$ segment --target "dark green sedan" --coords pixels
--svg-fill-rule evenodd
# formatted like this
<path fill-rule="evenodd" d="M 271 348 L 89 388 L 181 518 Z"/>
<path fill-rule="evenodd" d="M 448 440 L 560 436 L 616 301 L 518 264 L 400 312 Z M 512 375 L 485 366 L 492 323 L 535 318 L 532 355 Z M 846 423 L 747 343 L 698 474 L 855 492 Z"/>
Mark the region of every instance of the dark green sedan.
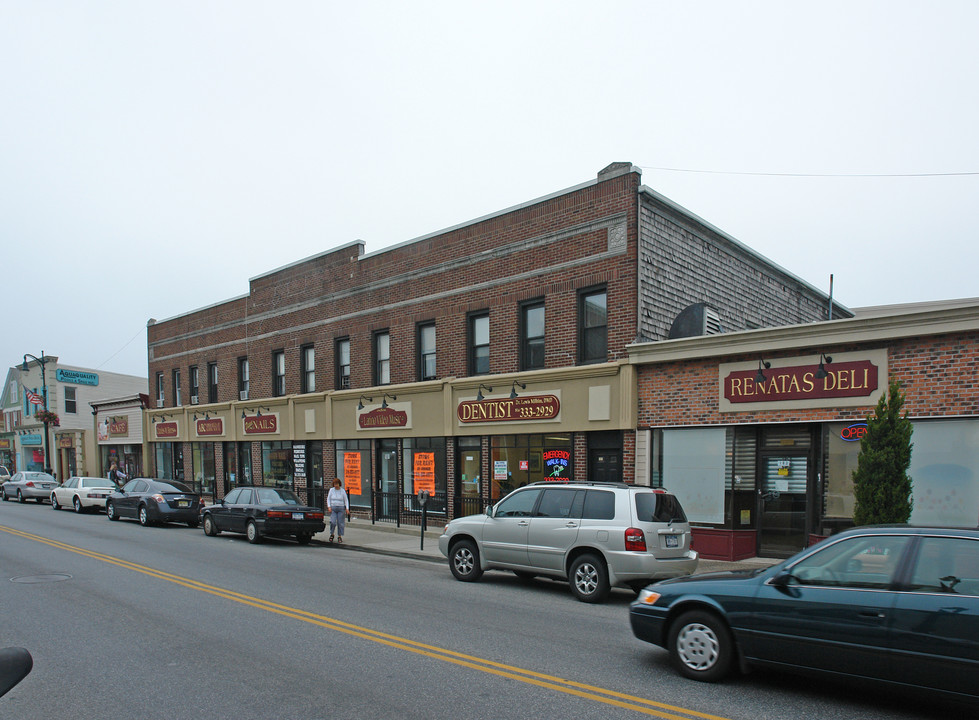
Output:
<path fill-rule="evenodd" d="M 710 682 L 720 680 L 736 667 L 765 666 L 786 670 L 867 679 L 893 685 L 931 689 L 961 697 L 979 698 L 979 529 L 947 529 L 900 526 L 855 528 L 834 536 L 773 567 L 761 570 L 710 573 L 662 581 L 648 586 L 630 606 L 630 623 L 637 638 L 667 649 L 678 670 L 688 678 Z"/>

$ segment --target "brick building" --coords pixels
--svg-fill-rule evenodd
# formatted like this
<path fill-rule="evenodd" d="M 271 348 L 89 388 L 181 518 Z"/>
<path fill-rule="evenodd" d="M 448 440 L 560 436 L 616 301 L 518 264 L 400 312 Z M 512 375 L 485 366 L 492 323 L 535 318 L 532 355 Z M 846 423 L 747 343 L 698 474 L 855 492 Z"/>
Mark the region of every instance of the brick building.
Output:
<path fill-rule="evenodd" d="M 679 496 L 694 527 L 694 544 L 704 557 L 727 559 L 788 556 L 814 540 L 852 525 L 854 501 L 852 481 L 866 420 L 892 378 L 900 382 L 906 395 L 905 409 L 914 426 L 912 439 L 913 523 L 937 526 L 977 526 L 979 514 L 979 299 L 857 310 L 855 317 L 823 323 L 751 330 L 718 336 L 635 344 L 628 349 L 638 373 L 638 445 L 648 452 L 637 460 L 636 482 L 667 486 Z"/>
<path fill-rule="evenodd" d="M 322 503 L 324 479 L 343 478 L 355 510 L 373 519 L 412 522 L 417 508 L 413 495 L 422 488 L 434 493 L 429 510 L 450 516 L 474 512 L 516 486 L 547 477 L 634 479 L 636 456 L 646 458 L 648 434 L 636 434 L 636 371 L 626 347 L 635 342 L 826 320 L 831 298 L 642 184 L 640 170 L 624 162 L 601 170 L 595 180 L 368 255 L 361 241 L 348 244 L 252 278 L 247 295 L 148 325 L 150 409 L 146 412 L 148 465 L 160 476 L 188 481 L 209 496 L 221 497 L 235 485 L 248 482 L 289 486 L 313 503 Z M 848 309 L 834 304 L 832 317 L 850 316 Z"/>

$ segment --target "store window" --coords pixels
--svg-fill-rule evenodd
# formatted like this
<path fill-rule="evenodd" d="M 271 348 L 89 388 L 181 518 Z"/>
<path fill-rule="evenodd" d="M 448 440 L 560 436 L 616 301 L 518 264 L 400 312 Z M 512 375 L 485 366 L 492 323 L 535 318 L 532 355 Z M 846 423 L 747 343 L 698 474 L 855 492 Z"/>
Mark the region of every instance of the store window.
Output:
<path fill-rule="evenodd" d="M 419 491 L 423 489 L 428 491 L 431 495 L 426 508 L 429 513 L 445 513 L 447 493 L 446 462 L 446 443 L 444 438 L 406 438 L 403 442 L 403 483 L 404 493 L 415 496 L 411 503 L 411 510 L 421 510 L 416 498 Z"/>
<path fill-rule="evenodd" d="M 491 475 L 490 502 L 494 502 L 516 488 L 538 481 L 566 479 L 572 478 L 573 458 L 572 436 L 568 434 L 548 434 L 544 435 L 518 435 L 494 436 L 491 441 L 490 471 Z"/>
<path fill-rule="evenodd" d="M 344 488 L 347 492 L 351 506 L 368 510 L 371 506 L 371 445 L 369 440 L 336 440 L 336 461 L 337 475 L 341 480 Z"/>
<path fill-rule="evenodd" d="M 526 370 L 539 369 L 545 366 L 545 308 L 543 300 L 523 304 L 520 309 L 520 370 Z"/>
<path fill-rule="evenodd" d="M 192 443 L 193 480 L 191 484 L 195 491 L 203 495 L 214 496 L 215 488 L 215 468 L 214 443 Z"/>
<path fill-rule="evenodd" d="M 482 501 L 482 491 L 483 485 L 481 455 L 481 438 L 477 436 L 456 438 L 455 465 L 457 475 L 453 516 L 459 517 L 481 513 L 485 505 Z"/>
<path fill-rule="evenodd" d="M 579 360 L 583 363 L 591 363 L 606 362 L 608 358 L 608 344 L 607 340 L 608 332 L 607 291 L 603 288 L 581 292 L 579 296 L 578 323 Z"/>
<path fill-rule="evenodd" d="M 274 441 L 262 443 L 262 459 L 263 485 L 292 489 L 294 488 L 294 468 L 291 442 Z"/>

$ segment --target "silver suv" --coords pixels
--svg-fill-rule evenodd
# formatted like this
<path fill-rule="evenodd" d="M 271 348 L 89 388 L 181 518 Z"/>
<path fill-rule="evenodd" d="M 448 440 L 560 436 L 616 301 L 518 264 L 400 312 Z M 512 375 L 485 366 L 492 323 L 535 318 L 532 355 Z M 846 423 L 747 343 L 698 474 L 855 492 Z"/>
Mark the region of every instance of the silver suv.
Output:
<path fill-rule="evenodd" d="M 628 587 L 637 591 L 654 580 L 689 575 L 696 570 L 699 555 L 691 549 L 691 531 L 679 501 L 665 490 L 622 483 L 568 483 L 542 482 L 518 488 L 482 514 L 451 520 L 438 540 L 440 552 L 448 558 L 451 571 L 459 581 L 475 581 L 488 569 L 510 570 L 523 579 L 541 575 L 567 580 L 578 600 L 591 603 L 604 601 L 611 586 Z"/>

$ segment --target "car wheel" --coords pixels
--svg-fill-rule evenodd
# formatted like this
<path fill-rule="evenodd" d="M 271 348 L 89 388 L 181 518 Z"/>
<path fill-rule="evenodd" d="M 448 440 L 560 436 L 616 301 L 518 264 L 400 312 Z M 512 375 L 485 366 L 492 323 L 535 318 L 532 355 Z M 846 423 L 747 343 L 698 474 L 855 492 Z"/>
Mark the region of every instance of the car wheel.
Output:
<path fill-rule="evenodd" d="M 203 524 L 203 530 L 205 535 L 213 537 L 218 535 L 220 531 L 217 528 L 210 514 L 204 515 Z"/>
<path fill-rule="evenodd" d="M 151 525 L 149 518 L 147 509 L 145 505 L 140 505 L 138 511 L 138 520 L 141 525 L 145 527 Z"/>
<path fill-rule="evenodd" d="M 10 501 L 9 500 L 9 498 L 5 490 L 4 491 L 0 491 L 0 494 L 2 494 L 2 498 L 4 502 Z"/>
<path fill-rule="evenodd" d="M 53 492 L 51 496 L 51 501 L 52 509 L 56 510 L 60 510 L 61 508 L 60 504 L 58 503 L 56 495 Z"/>
<path fill-rule="evenodd" d="M 249 520 L 246 527 L 246 536 L 249 542 L 255 544 L 260 542 L 261 537 L 253 520 Z"/>
<path fill-rule="evenodd" d="M 17 494 L 17 498 L 18 502 L 22 503 L 26 503 L 26 500 L 23 495 L 21 490 L 19 489 L 18 488 Z"/>
<path fill-rule="evenodd" d="M 450 569 L 456 579 L 465 582 L 470 582 L 478 580 L 484 572 L 480 566 L 478 550 L 473 542 L 468 540 L 462 540 L 453 545 L 450 554 Z"/>
<path fill-rule="evenodd" d="M 83 513 L 83 507 L 80 501 L 80 498 L 76 496 L 73 500 L 73 508 L 76 513 Z"/>
<path fill-rule="evenodd" d="M 312 536 L 308 533 L 301 533 L 296 536 L 297 542 L 301 545 L 307 545 L 310 543 Z"/>
<path fill-rule="evenodd" d="M 668 647 L 672 660 L 681 674 L 688 678 L 705 682 L 715 682 L 721 680 L 730 671 L 734 650 L 732 635 L 724 622 L 714 614 L 703 611 L 690 611 L 680 616 L 673 624 L 669 634 Z"/>
<path fill-rule="evenodd" d="M 610 586 L 606 567 L 602 559 L 593 554 L 585 554 L 578 557 L 572 564 L 570 569 L 569 582 L 571 588 L 576 597 L 582 602 L 591 603 L 601 602 L 607 598 Z"/>
<path fill-rule="evenodd" d="M 106 514 L 107 518 L 111 521 L 118 521 L 119 517 L 116 512 L 115 506 L 111 501 L 107 501 L 106 506 Z"/>

